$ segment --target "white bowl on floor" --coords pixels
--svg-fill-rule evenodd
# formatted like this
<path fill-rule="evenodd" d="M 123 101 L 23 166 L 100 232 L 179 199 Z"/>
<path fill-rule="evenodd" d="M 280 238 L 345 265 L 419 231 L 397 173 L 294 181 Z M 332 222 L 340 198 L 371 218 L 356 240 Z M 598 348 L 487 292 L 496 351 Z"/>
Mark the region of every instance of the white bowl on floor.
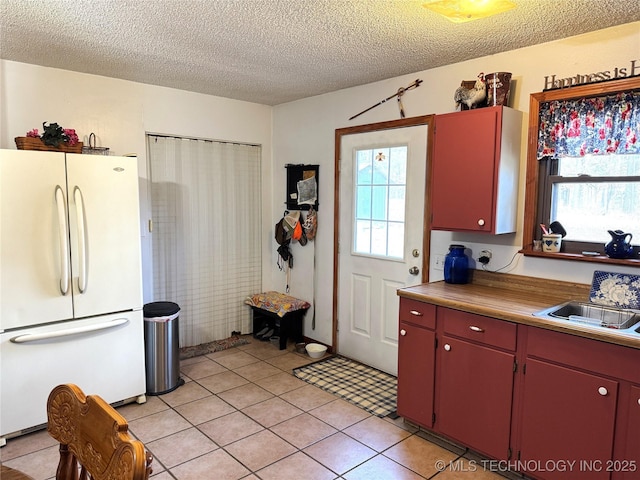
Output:
<path fill-rule="evenodd" d="M 315 343 L 311 343 L 306 345 L 306 350 L 308 354 L 311 358 L 319 358 L 323 357 L 327 350 L 327 347 L 323 345 Z"/>

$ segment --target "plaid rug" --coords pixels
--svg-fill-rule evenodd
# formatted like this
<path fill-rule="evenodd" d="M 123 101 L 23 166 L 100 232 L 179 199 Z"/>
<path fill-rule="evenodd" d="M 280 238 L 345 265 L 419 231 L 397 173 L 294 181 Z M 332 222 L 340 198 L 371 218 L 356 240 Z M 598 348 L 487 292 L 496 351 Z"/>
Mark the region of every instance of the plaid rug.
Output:
<path fill-rule="evenodd" d="M 305 366 L 294 369 L 293 374 L 297 377 L 326 391 L 338 396 L 375 415 L 381 417 L 387 416 L 396 410 L 397 381 L 396 377 L 373 368 L 340 356 L 334 356 L 327 359 Z"/>

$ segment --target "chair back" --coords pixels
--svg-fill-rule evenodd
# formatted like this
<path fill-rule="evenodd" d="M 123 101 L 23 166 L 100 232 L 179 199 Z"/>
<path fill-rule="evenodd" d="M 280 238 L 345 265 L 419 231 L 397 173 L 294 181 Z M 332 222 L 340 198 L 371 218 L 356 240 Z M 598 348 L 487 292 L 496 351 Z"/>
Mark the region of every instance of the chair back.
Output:
<path fill-rule="evenodd" d="M 48 433 L 60 443 L 60 459 L 56 474 L 56 480 L 147 480 L 151 473 L 152 456 L 148 453 L 142 442 L 135 440 L 129 435 L 127 420 L 112 407 L 97 395 L 86 396 L 78 386 L 70 384 L 56 386 L 50 393 L 47 404 Z"/>

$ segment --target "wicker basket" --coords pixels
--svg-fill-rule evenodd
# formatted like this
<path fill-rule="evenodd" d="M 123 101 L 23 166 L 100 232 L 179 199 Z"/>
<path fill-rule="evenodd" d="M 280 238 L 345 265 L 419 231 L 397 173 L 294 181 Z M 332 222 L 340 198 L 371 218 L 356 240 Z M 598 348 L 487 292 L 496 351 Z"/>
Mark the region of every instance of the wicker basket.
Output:
<path fill-rule="evenodd" d="M 40 138 L 34 137 L 15 137 L 15 142 L 18 150 L 26 150 L 49 151 L 72 153 L 82 153 L 83 142 L 79 142 L 73 146 L 66 144 L 61 144 L 55 147 L 44 144 Z"/>

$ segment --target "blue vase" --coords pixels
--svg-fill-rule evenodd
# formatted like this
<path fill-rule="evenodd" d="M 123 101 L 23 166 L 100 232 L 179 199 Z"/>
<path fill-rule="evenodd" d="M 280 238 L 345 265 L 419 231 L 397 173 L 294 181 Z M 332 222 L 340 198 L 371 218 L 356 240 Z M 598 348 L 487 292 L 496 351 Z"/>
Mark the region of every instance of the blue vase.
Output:
<path fill-rule="evenodd" d="M 444 267 L 444 279 L 446 283 L 457 284 L 463 284 L 468 283 L 469 273 L 469 262 L 468 257 L 464 254 L 465 245 L 453 244 L 449 246 L 449 253 L 445 256 Z"/>

